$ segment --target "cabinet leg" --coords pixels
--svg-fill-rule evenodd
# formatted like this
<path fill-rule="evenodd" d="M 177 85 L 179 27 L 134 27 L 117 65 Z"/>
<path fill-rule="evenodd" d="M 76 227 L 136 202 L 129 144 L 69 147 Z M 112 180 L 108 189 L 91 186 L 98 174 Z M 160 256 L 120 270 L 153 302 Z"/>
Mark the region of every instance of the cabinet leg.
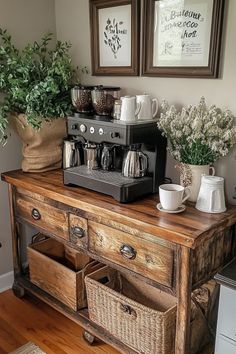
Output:
<path fill-rule="evenodd" d="M 178 262 L 179 266 L 177 280 L 177 295 L 178 301 L 177 314 L 176 329 L 175 350 L 175 354 L 190 354 L 190 326 L 191 304 L 192 276 L 191 249 L 183 246 L 179 250 L 179 258 Z"/>
<path fill-rule="evenodd" d="M 10 212 L 11 227 L 12 235 L 12 245 L 13 259 L 14 275 L 16 276 L 21 275 L 21 258 L 19 244 L 20 240 L 19 233 L 19 224 L 16 222 L 14 212 L 15 196 L 14 192 L 14 188 L 13 186 L 9 184 L 8 187 L 9 202 Z"/>
<path fill-rule="evenodd" d="M 19 298 L 23 298 L 25 294 L 25 289 L 21 286 L 15 281 L 14 281 L 12 289 L 15 296 Z"/>
<path fill-rule="evenodd" d="M 83 337 L 88 344 L 91 345 L 93 344 L 96 338 L 91 334 L 85 330 L 84 329 L 83 336 Z"/>

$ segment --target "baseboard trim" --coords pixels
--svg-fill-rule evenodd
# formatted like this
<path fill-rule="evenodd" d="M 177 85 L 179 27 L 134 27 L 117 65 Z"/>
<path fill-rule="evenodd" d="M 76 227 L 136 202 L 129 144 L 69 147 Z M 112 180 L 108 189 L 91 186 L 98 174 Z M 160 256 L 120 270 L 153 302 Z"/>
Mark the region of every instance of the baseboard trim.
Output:
<path fill-rule="evenodd" d="M 0 276 L 0 293 L 9 289 L 12 287 L 14 279 L 14 275 L 12 270 L 11 272 L 1 275 Z"/>

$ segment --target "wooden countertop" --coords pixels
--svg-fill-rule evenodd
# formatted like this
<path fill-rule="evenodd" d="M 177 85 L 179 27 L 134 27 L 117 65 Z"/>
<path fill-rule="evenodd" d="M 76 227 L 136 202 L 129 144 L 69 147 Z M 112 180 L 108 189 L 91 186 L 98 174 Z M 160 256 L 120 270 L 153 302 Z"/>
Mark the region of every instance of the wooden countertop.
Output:
<path fill-rule="evenodd" d="M 236 223 L 236 206 L 229 206 L 226 212 L 218 214 L 203 213 L 195 209 L 194 205 L 188 204 L 186 209 L 183 213 L 177 214 L 169 214 L 161 212 L 156 209 L 156 205 L 158 201 L 158 195 L 152 195 L 131 203 L 126 204 L 122 204 L 114 200 L 112 197 L 86 189 L 78 187 L 63 186 L 63 177 L 62 170 L 53 171 L 42 173 L 25 173 L 20 170 L 16 171 L 6 172 L 1 175 L 2 180 L 17 187 L 22 188 L 76 208 L 113 220 L 133 228 L 178 244 L 184 245 L 190 248 L 194 248 L 200 243 L 202 239 L 208 235 L 210 230 L 213 232 L 232 225 Z"/>

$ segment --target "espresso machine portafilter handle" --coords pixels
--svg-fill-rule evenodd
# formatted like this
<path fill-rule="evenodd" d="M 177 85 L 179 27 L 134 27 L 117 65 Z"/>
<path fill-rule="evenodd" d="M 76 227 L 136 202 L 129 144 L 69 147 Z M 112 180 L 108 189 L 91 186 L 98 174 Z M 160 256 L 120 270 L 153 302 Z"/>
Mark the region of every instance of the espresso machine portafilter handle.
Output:
<path fill-rule="evenodd" d="M 138 152 L 140 160 L 140 165 L 141 169 L 140 170 L 140 174 L 141 176 L 145 176 L 147 170 L 148 164 L 148 157 L 142 152 Z"/>

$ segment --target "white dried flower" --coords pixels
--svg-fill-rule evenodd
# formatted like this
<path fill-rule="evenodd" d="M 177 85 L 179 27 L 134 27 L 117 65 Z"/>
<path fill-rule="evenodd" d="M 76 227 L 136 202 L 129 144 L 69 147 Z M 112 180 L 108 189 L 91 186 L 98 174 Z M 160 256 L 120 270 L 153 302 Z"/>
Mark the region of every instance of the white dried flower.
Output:
<path fill-rule="evenodd" d="M 230 110 L 222 110 L 214 105 L 207 107 L 204 96 L 202 97 L 198 105 L 194 106 L 190 105 L 182 108 L 181 112 L 178 112 L 175 106 L 170 106 L 167 101 L 163 101 L 161 105 L 162 112 L 157 124 L 159 128 L 169 140 L 170 144 L 169 150 L 175 159 L 181 162 L 199 165 L 212 163 L 222 156 L 225 156 L 236 142 L 236 130 L 235 119 Z"/>

